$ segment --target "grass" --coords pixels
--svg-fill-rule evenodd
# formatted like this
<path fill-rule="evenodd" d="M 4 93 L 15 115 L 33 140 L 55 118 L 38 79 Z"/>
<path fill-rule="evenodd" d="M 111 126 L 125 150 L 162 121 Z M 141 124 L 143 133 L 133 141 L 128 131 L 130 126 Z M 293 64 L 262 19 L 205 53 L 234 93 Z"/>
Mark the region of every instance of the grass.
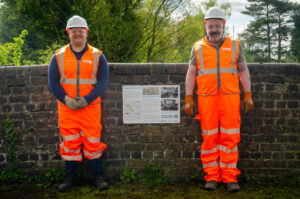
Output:
<path fill-rule="evenodd" d="M 280 186 L 249 184 L 241 184 L 241 191 L 237 193 L 228 193 L 224 186 L 220 185 L 216 191 L 212 192 L 203 191 L 203 185 L 195 183 L 173 183 L 166 185 L 150 186 L 146 186 L 137 183 L 124 185 L 120 183 L 112 184 L 109 189 L 104 191 L 98 191 L 95 187 L 86 185 L 87 186 L 74 186 L 72 187 L 64 193 L 61 193 L 56 190 L 57 185 L 54 185 L 47 188 L 43 188 L 33 184 L 31 185 L 13 185 L 4 187 L 0 192 L 0 198 L 6 199 L 23 198 L 21 199 L 42 198 L 52 198 L 75 199 L 92 199 L 96 198 L 115 199 L 189 199 L 203 198 L 208 199 L 220 199 L 218 198 L 227 199 L 259 199 L 263 198 L 268 199 L 292 199 L 300 198 L 300 190 L 298 187 Z"/>

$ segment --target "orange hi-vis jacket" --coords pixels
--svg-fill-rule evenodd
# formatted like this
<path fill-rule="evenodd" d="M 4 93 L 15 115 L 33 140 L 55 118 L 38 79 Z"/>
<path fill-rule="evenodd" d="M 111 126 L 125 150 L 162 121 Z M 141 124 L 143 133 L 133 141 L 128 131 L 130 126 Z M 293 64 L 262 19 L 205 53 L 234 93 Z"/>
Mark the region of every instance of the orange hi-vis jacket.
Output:
<path fill-rule="evenodd" d="M 224 183 L 233 182 L 238 182 L 236 177 L 241 172 L 236 168 L 238 160 L 238 144 L 240 140 L 240 99 L 239 78 L 237 68 L 237 63 L 239 51 L 239 41 L 232 40 L 227 36 L 220 47 L 214 47 L 208 43 L 206 38 L 194 43 L 197 61 L 197 69 L 198 73 L 196 78 L 198 90 L 197 89 L 198 101 L 198 114 L 196 117 L 201 123 L 203 142 L 201 146 L 201 157 L 203 168 L 206 173 L 205 180 L 209 181 L 213 180 L 218 182 L 223 181 Z"/>
<path fill-rule="evenodd" d="M 83 143 L 83 148 L 84 156 L 89 159 L 96 159 L 101 157 L 103 151 L 108 147 L 100 141 L 102 125 L 101 124 L 101 98 L 99 97 L 82 109 L 72 110 L 67 106 L 58 101 L 58 108 L 59 126 L 63 141 L 60 145 L 60 151 L 62 158 L 67 161 L 82 161 L 82 153 L 81 148 Z M 97 83 L 97 77 L 99 58 L 102 52 L 99 50 L 89 45 L 87 50 L 82 57 L 81 60 L 77 60 L 70 48 L 69 44 L 56 51 L 56 56 L 60 74 L 60 83 L 69 97 L 73 98 L 76 97 L 82 97 L 89 94 L 93 90 L 94 86 L 93 85 Z"/>
<path fill-rule="evenodd" d="M 239 40 L 231 40 L 228 36 L 218 51 L 214 50 L 216 49 L 208 43 L 206 37 L 195 43 L 195 48 L 197 59 L 197 70 L 198 72 L 196 80 L 198 89 L 197 94 L 204 96 L 209 96 L 217 94 L 219 87 L 223 94 L 240 93 L 239 84 L 239 79 L 237 69 L 237 60 L 239 52 Z"/>
<path fill-rule="evenodd" d="M 84 96 L 90 93 L 93 88 L 93 84 L 97 84 L 97 79 L 98 61 L 100 56 L 102 52 L 98 49 L 94 48 L 89 45 L 87 52 L 83 56 L 80 61 L 77 61 L 68 44 L 56 52 L 61 78 L 60 82 L 62 86 L 68 95 L 68 96 L 72 98 L 77 97 Z M 99 97 L 92 103 L 100 103 L 100 97 Z M 76 71 L 76 73 L 73 72 Z"/>

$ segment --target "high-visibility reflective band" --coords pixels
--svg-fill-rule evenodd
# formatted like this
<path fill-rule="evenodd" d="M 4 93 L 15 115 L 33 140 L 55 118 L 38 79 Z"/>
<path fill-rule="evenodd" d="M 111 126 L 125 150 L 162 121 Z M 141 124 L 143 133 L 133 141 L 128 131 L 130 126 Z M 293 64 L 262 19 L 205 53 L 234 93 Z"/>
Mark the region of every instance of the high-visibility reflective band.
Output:
<path fill-rule="evenodd" d="M 231 64 L 232 74 L 234 74 L 234 65 L 236 57 L 237 48 L 237 44 L 236 40 L 233 40 L 231 41 L 232 45 L 232 60 Z"/>
<path fill-rule="evenodd" d="M 199 61 L 200 71 L 199 69 L 198 73 L 200 72 L 204 72 L 204 68 L 203 55 L 203 50 L 202 41 L 199 41 L 197 50 L 198 52 L 199 57 Z"/>
<path fill-rule="evenodd" d="M 84 137 L 91 143 L 99 143 L 101 141 L 100 138 L 101 137 L 95 138 L 89 138 L 83 135 L 85 134 L 81 131 L 80 130 L 80 134 L 83 138 Z"/>
<path fill-rule="evenodd" d="M 214 153 L 218 151 L 218 144 L 217 146 L 209 150 L 201 150 L 201 154 L 206 155 L 204 154 L 209 154 Z"/>
<path fill-rule="evenodd" d="M 240 128 L 228 129 L 226 129 L 222 127 L 220 127 L 220 131 L 223 133 L 228 134 L 233 134 L 240 133 Z"/>
<path fill-rule="evenodd" d="M 238 147 L 236 146 L 231 149 L 229 149 L 226 147 L 222 145 L 217 145 L 217 146 L 209 150 L 201 150 L 201 154 L 206 155 L 204 154 L 209 154 L 217 152 L 219 150 L 229 154 L 229 153 L 238 151 Z"/>
<path fill-rule="evenodd" d="M 217 74 L 217 70 L 216 68 L 214 69 L 205 69 L 198 71 L 198 76 L 200 76 L 210 74 Z M 235 68 L 220 68 L 220 73 L 238 73 L 238 70 Z"/>
<path fill-rule="evenodd" d="M 61 155 L 62 159 L 68 161 L 81 161 L 82 159 L 82 155 L 68 156 L 70 155 Z"/>
<path fill-rule="evenodd" d="M 92 138 L 84 137 L 91 143 L 99 143 L 100 142 L 100 138 Z"/>
<path fill-rule="evenodd" d="M 92 77 L 91 81 L 92 79 L 92 82 L 95 82 L 90 84 L 96 84 L 97 82 L 96 76 L 97 68 L 99 60 L 99 54 L 98 49 L 97 49 L 93 47 L 94 61 L 93 70 Z"/>
<path fill-rule="evenodd" d="M 206 130 L 202 129 L 202 134 L 207 135 L 211 135 L 217 133 L 218 133 L 218 128 L 217 128 L 210 130 Z"/>
<path fill-rule="evenodd" d="M 102 157 L 102 153 L 98 153 L 96 156 L 88 158 L 91 159 L 97 159 L 101 157 Z"/>
<path fill-rule="evenodd" d="M 93 78 L 91 79 L 79 79 L 79 84 L 96 84 L 97 82 L 98 81 L 93 79 Z M 65 80 L 60 82 L 62 83 L 69 84 L 75 84 L 77 83 L 77 79 L 64 79 Z"/>
<path fill-rule="evenodd" d="M 220 162 L 220 167 L 234 168 L 238 167 L 237 166 L 237 163 L 225 164 L 227 163 Z"/>
<path fill-rule="evenodd" d="M 101 149 L 95 152 L 93 152 L 91 153 L 85 150 L 83 150 L 85 156 L 89 156 L 95 158 L 95 157 L 99 157 L 100 156 L 101 158 L 102 152 L 104 150 Z"/>
<path fill-rule="evenodd" d="M 203 168 L 212 167 L 219 166 L 219 163 L 216 161 L 212 162 L 206 163 L 203 164 Z"/>
<path fill-rule="evenodd" d="M 221 151 L 228 153 L 227 154 L 238 151 L 238 147 L 236 146 L 231 149 L 229 149 L 226 147 L 222 145 L 218 145 L 218 149 Z"/>
<path fill-rule="evenodd" d="M 64 60 L 64 56 L 65 50 L 67 46 L 65 46 L 61 48 L 59 52 L 59 66 L 61 74 L 61 81 L 60 79 L 61 83 L 63 81 L 65 81 L 65 77 L 63 65 Z"/>
<path fill-rule="evenodd" d="M 68 141 L 75 140 L 81 137 L 81 136 L 86 138 L 90 143 L 99 143 L 101 141 L 100 137 L 96 138 L 89 138 L 83 135 L 85 134 L 81 131 L 80 132 L 80 133 L 74 135 L 62 136 L 64 141 Z"/>
<path fill-rule="evenodd" d="M 60 147 L 67 153 L 80 153 L 81 151 L 81 149 L 73 150 L 67 148 L 62 145 L 64 144 L 60 144 Z"/>
<path fill-rule="evenodd" d="M 64 141 L 68 141 L 75 140 L 81 137 L 82 136 L 78 133 L 79 134 L 64 136 L 62 136 Z"/>

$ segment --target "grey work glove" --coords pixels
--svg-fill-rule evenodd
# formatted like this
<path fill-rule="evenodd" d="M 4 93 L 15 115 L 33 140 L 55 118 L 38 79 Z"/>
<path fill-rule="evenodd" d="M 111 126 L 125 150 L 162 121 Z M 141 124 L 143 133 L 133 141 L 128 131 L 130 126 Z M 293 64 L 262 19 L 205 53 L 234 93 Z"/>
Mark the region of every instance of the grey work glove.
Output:
<path fill-rule="evenodd" d="M 66 95 L 64 99 L 65 99 L 65 104 L 72 110 L 76 110 L 80 108 L 78 105 L 76 100 L 71 98 L 67 95 Z"/>
<path fill-rule="evenodd" d="M 85 99 L 84 97 L 76 97 L 74 98 L 76 101 L 77 106 L 81 109 L 88 105 L 88 103 Z"/>

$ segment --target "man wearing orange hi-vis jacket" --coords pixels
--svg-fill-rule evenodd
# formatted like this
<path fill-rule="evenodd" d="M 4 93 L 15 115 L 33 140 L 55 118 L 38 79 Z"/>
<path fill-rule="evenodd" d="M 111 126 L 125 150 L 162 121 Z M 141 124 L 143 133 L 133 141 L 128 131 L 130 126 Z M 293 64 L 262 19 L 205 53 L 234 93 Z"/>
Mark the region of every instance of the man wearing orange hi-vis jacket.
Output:
<path fill-rule="evenodd" d="M 49 87 L 51 91 L 57 99 L 58 103 L 58 113 L 60 133 L 63 141 L 60 145 L 60 154 L 66 165 L 66 177 L 62 184 L 59 185 L 58 190 L 62 192 L 74 184 L 75 172 L 79 164 L 82 160 L 83 156 L 90 161 L 90 165 L 94 178 L 94 184 L 101 190 L 107 188 L 108 184 L 102 176 L 101 171 L 101 158 L 103 151 L 108 147 L 101 140 L 101 95 L 107 87 L 108 81 L 109 71 L 106 59 L 103 53 L 98 49 L 88 45 L 87 41 L 88 27 L 86 21 L 82 17 L 75 15 L 68 20 L 66 28 L 70 39 L 70 43 L 56 51 L 51 60 L 49 68 L 49 74 L 48 79 L 49 83 Z"/>
<path fill-rule="evenodd" d="M 244 92 L 245 112 L 249 111 L 253 106 L 250 75 L 239 41 L 223 36 L 226 21 L 224 13 L 221 9 L 214 7 L 208 10 L 205 16 L 205 24 L 206 36 L 194 44 L 191 54 L 189 66 L 186 76 L 185 87 L 186 92 L 185 105 L 185 112 L 189 115 L 193 115 L 193 94 L 195 82 L 197 83 L 198 113 L 196 117 L 201 124 L 203 140 L 201 147 L 201 157 L 203 168 L 206 173 L 205 180 L 205 190 L 211 191 L 215 190 L 220 182 L 222 181 L 229 192 L 237 192 L 240 188 L 235 177 L 241 173 L 237 168 L 238 156 L 238 144 L 240 140 L 240 96 L 239 81 L 241 82 Z"/>

